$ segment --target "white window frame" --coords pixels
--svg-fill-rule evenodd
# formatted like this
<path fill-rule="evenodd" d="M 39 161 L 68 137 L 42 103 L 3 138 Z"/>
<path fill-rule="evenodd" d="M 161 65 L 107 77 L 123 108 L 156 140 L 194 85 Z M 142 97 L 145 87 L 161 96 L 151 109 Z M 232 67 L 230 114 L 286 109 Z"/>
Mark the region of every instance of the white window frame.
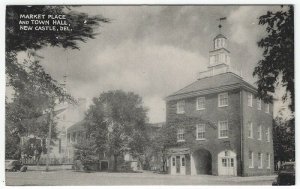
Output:
<path fill-rule="evenodd" d="M 247 132 L 248 135 L 248 138 L 251 138 L 252 140 L 253 136 L 253 123 L 249 121 L 247 125 L 248 130 L 248 134 Z M 250 137 L 249 135 L 250 132 Z"/>
<path fill-rule="evenodd" d="M 228 120 L 224 120 L 226 121 L 218 121 L 218 138 L 221 139 L 225 138 L 229 138 L 229 131 Z M 221 136 L 221 124 L 225 124 L 226 122 L 226 125 L 227 129 L 226 130 L 222 130 L 222 131 L 226 131 L 227 130 L 227 135 L 225 136 Z"/>
<path fill-rule="evenodd" d="M 176 108 L 176 113 L 179 114 L 184 114 L 185 112 L 185 101 L 183 100 L 179 100 L 181 101 L 177 101 Z M 181 106 L 183 107 L 180 107 Z M 183 109 L 180 109 L 181 108 Z"/>
<path fill-rule="evenodd" d="M 253 94 L 249 92 L 247 96 L 247 103 L 249 107 L 253 107 Z"/>
<path fill-rule="evenodd" d="M 171 161 L 172 165 L 170 166 L 176 166 L 176 161 L 175 157 L 172 156 L 172 163 Z"/>
<path fill-rule="evenodd" d="M 206 140 L 205 136 L 206 130 L 206 125 L 204 124 L 197 124 L 196 127 L 196 140 Z M 199 132 L 203 133 L 203 134 L 204 137 L 202 138 L 197 137 L 199 136 L 198 133 L 201 133 Z M 203 128 L 200 132 L 199 129 L 200 126 Z"/>
<path fill-rule="evenodd" d="M 253 151 L 249 151 L 248 154 L 249 169 L 250 168 L 254 168 L 254 164 Z M 249 155 L 251 152 L 251 160 L 250 162 Z"/>
<path fill-rule="evenodd" d="M 270 113 L 270 103 L 269 105 L 267 102 L 266 107 L 265 113 Z"/>
<path fill-rule="evenodd" d="M 270 142 L 270 128 L 268 126 L 266 134 L 266 141 L 269 142 Z"/>
<path fill-rule="evenodd" d="M 261 99 L 257 99 L 257 109 L 260 110 L 261 110 Z"/>
<path fill-rule="evenodd" d="M 198 97 L 196 100 L 196 109 L 199 110 L 204 110 L 205 108 L 205 104 L 206 100 L 205 97 Z M 199 105 L 199 100 L 201 100 L 201 102 Z M 203 105 L 203 107 L 198 107 L 201 105 Z M 201 104 L 202 103 L 204 104 Z"/>
<path fill-rule="evenodd" d="M 218 94 L 218 107 L 224 107 L 228 106 L 229 102 L 229 96 L 227 92 L 226 93 L 222 93 Z M 226 103 L 222 104 L 221 101 L 222 100 L 224 100 L 225 99 L 226 99 Z M 224 96 L 225 94 L 225 97 L 223 97 L 222 96 Z M 222 98 L 223 99 L 220 98 L 222 97 Z"/>
<path fill-rule="evenodd" d="M 259 165 L 258 163 L 258 169 L 262 169 L 263 167 L 263 153 L 259 152 L 258 155 L 258 161 Z M 260 155 L 260 156 L 259 157 L 259 155 Z"/>
<path fill-rule="evenodd" d="M 258 140 L 262 140 L 262 126 L 260 124 L 258 127 L 258 131 L 257 129 L 258 133 Z"/>
<path fill-rule="evenodd" d="M 267 153 L 267 169 L 270 169 L 271 162 L 271 158 L 270 153 Z"/>
<path fill-rule="evenodd" d="M 185 141 L 184 136 L 185 133 L 183 128 L 179 128 L 177 131 L 177 142 L 184 142 Z M 178 136 L 181 136 L 182 134 L 182 138 Z"/>

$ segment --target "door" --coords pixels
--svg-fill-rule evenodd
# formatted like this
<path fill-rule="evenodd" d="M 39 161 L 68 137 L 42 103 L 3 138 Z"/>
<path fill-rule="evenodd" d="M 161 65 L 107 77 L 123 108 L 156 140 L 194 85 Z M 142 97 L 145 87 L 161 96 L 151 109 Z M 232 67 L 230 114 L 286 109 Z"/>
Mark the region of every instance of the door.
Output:
<path fill-rule="evenodd" d="M 236 160 L 236 154 L 234 152 L 230 151 L 222 151 L 224 152 L 220 152 L 218 156 L 219 161 L 218 170 L 218 175 L 224 175 L 235 176 L 237 175 Z"/>
<path fill-rule="evenodd" d="M 234 175 L 234 164 L 235 166 L 234 158 L 223 157 L 222 160 L 221 176 L 222 175 Z"/>
<path fill-rule="evenodd" d="M 179 174 L 180 174 L 180 166 L 181 168 L 180 160 L 180 156 L 176 156 L 176 173 Z"/>

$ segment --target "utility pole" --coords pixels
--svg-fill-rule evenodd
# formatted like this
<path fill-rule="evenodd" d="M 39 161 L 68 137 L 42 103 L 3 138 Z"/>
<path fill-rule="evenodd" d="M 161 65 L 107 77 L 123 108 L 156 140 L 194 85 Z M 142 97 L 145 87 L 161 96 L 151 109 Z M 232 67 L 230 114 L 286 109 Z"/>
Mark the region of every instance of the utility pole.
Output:
<path fill-rule="evenodd" d="M 48 136 L 47 145 L 47 154 L 46 165 L 46 169 L 47 173 L 49 171 L 50 155 L 50 149 L 51 135 L 52 127 L 53 113 L 53 109 L 51 106 L 50 111 L 49 126 Z"/>

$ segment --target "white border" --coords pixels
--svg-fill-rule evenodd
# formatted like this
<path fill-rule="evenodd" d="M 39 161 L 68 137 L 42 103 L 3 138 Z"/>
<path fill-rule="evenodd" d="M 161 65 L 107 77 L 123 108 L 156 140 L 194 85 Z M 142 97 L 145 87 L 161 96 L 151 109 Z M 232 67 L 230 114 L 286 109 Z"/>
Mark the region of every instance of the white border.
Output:
<path fill-rule="evenodd" d="M 1 127 L 0 134 L 0 144 L 1 148 L 0 155 L 0 165 L 0 188 L 13 188 L 5 186 L 4 181 L 5 176 L 4 169 L 4 126 L 5 90 L 5 61 L 4 57 L 5 47 L 4 48 L 5 40 L 5 5 L 22 4 L 24 5 L 29 4 L 96 4 L 94 5 L 105 4 L 109 5 L 116 4 L 150 4 L 150 0 L 128 0 L 124 1 L 118 0 L 65 0 L 53 0 L 49 1 L 45 0 L 5 0 L 0 2 L 0 19 L 1 17 L 0 26 L 1 31 L 0 34 L 0 40 L 1 38 L 0 46 L 1 52 L 0 56 L 2 60 L 0 64 L 0 123 Z M 203 0 L 199 1 L 195 0 L 151 0 L 151 4 L 232 4 L 256 4 L 260 5 L 265 4 L 295 4 L 295 49 L 295 71 L 296 73 L 300 72 L 300 69 L 298 65 L 299 55 L 299 41 L 298 37 L 300 22 L 299 24 L 300 17 L 298 9 L 299 1 L 295 0 L 247 0 L 249 1 L 241 0 Z M 299 159 L 300 155 L 300 151 L 297 144 L 299 141 L 299 127 L 296 130 L 296 166 L 297 170 L 296 177 L 296 181 L 297 185 L 300 185 L 299 168 L 300 168 Z M 299 84 L 299 78 L 298 74 L 295 74 L 296 83 L 295 87 L 296 97 L 296 110 L 295 114 L 296 120 L 296 126 L 299 126 L 298 122 L 298 114 L 297 110 L 300 105 L 299 95 L 298 90 Z M 143 188 L 183 188 L 183 186 L 143 186 Z M 216 186 L 184 186 L 184 188 L 216 188 Z M 218 186 L 218 188 L 230 188 L 234 187 L 239 188 L 252 188 L 252 186 Z M 122 188 L 137 188 L 141 188 L 141 186 L 122 186 Z M 120 186 L 112 186 L 108 188 L 120 188 Z M 67 186 L 67 188 L 80 188 L 75 186 L 70 187 Z M 275 187 L 269 186 L 263 186 L 266 188 L 273 188 Z M 91 186 L 87 188 L 96 188 L 96 186 Z M 66 186 L 60 186 L 59 188 L 66 188 Z M 297 188 L 295 186 L 287 188 Z M 23 188 L 21 187 L 12 187 L 15 188 Z M 279 188 L 285 188 L 284 186 Z M 41 188 L 39 187 L 33 187 L 36 188 Z"/>

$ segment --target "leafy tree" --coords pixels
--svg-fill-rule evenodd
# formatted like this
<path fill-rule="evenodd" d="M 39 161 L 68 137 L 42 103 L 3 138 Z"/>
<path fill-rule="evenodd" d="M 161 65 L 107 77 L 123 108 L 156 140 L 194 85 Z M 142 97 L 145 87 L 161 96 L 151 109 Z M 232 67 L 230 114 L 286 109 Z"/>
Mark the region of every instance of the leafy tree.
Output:
<path fill-rule="evenodd" d="M 37 50 L 49 45 L 52 46 L 56 46 L 66 48 L 79 49 L 77 41 L 85 42 L 89 39 L 93 39 L 96 35 L 95 30 L 101 23 L 106 23 L 110 21 L 108 19 L 101 16 L 90 16 L 85 13 L 76 12 L 72 11 L 73 7 L 67 6 L 7 6 L 6 11 L 6 52 L 19 51 L 25 51 L 29 49 Z M 72 31 L 32 31 L 28 32 L 28 31 L 19 30 L 20 24 L 19 26 L 20 14 L 34 14 L 57 15 L 66 15 L 67 22 L 71 25 Z"/>
<path fill-rule="evenodd" d="M 259 61 L 257 65 L 254 70 L 253 75 L 258 77 L 257 86 L 258 84 L 258 96 L 266 102 L 272 102 L 272 97 L 268 92 L 274 92 L 277 84 L 280 84 L 284 87 L 286 87 L 286 94 L 281 98 L 285 101 L 290 95 L 291 101 L 289 107 L 293 113 L 294 111 L 294 101 L 295 97 L 294 90 L 294 9 L 292 5 L 287 6 L 282 6 L 282 10 L 275 12 L 268 11 L 267 14 L 260 16 L 259 20 L 259 24 L 266 26 L 266 31 L 268 35 L 260 40 L 258 43 L 258 46 L 264 49 L 263 54 L 263 59 Z"/>
<path fill-rule="evenodd" d="M 162 157 L 162 166 L 163 172 L 167 171 L 166 168 L 167 161 L 168 155 L 168 151 L 170 147 L 173 147 L 177 145 L 177 141 L 176 128 L 171 126 L 168 126 L 164 125 L 152 141 L 152 146 L 154 154 L 155 154 L 158 156 Z"/>
<path fill-rule="evenodd" d="M 280 117 L 277 117 L 273 122 L 273 135 L 274 155 L 274 161 L 276 162 L 281 161 L 279 162 L 286 161 L 295 161 L 295 120 L 294 118 L 289 120 L 284 120 Z"/>
<path fill-rule="evenodd" d="M 142 98 L 139 96 L 131 92 L 126 93 L 126 92 L 119 90 L 114 91 L 110 91 L 103 93 L 97 98 L 93 98 L 93 103 L 88 110 L 85 118 L 88 136 L 94 140 L 96 145 L 94 149 L 99 152 L 104 151 L 108 152 L 108 154 L 112 156 L 114 160 L 114 170 L 117 171 L 118 158 L 125 153 L 129 153 L 136 157 L 142 154 L 144 150 L 144 144 L 146 136 L 145 127 L 147 109 L 143 105 Z"/>

